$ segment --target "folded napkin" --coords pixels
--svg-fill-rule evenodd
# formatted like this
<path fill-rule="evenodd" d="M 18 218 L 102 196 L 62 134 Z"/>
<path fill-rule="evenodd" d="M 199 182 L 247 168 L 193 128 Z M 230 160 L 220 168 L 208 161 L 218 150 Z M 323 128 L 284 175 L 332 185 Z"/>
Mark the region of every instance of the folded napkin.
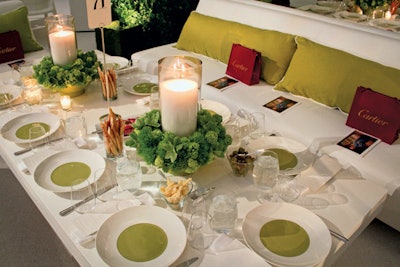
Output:
<path fill-rule="evenodd" d="M 118 199 L 97 204 L 95 209 L 89 213 L 82 214 L 72 221 L 69 229 L 71 238 L 77 243 L 78 243 L 87 238 L 91 234 L 99 230 L 100 226 L 110 217 L 115 213 L 124 209 L 131 207 L 143 205 L 154 205 L 155 202 L 150 194 L 146 192 L 140 195 L 135 196 L 128 191 L 124 191 L 118 194 Z"/>
<path fill-rule="evenodd" d="M 301 174 L 297 179 L 297 183 L 308 188 L 312 192 L 316 192 L 324 185 L 333 177 L 337 174 L 342 167 L 337 160 L 327 155 L 323 155 L 315 161 L 315 163 L 308 169 Z"/>
<path fill-rule="evenodd" d="M 145 96 L 147 97 L 143 97 L 136 100 L 136 103 L 141 105 L 145 105 L 150 103 L 150 96 Z"/>
<path fill-rule="evenodd" d="M 266 261 L 254 252 L 244 245 L 238 240 L 230 237 L 224 234 L 220 235 L 206 251 L 202 262 L 201 262 L 200 266 L 236 266 L 261 267 L 270 266 Z"/>

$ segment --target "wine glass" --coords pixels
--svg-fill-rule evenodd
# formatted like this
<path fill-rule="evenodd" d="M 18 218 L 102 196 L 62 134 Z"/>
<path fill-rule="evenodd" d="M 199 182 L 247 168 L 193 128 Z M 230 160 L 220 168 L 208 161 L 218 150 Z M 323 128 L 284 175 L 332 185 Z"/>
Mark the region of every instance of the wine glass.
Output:
<path fill-rule="evenodd" d="M 37 140 L 45 135 L 43 143 L 46 145 L 48 143 L 48 139 L 46 130 L 45 129 L 42 125 L 33 123 L 29 130 L 28 129 L 29 140 L 29 144 L 32 151 L 35 152 L 37 151 L 37 146 L 35 149 L 35 144 Z"/>
<path fill-rule="evenodd" d="M 217 235 L 212 229 L 210 225 L 210 216 L 205 212 L 200 210 L 194 212 L 191 216 L 188 228 L 188 239 L 189 243 L 194 249 L 203 251 L 204 250 L 211 246 L 215 239 L 216 239 Z"/>
<path fill-rule="evenodd" d="M 254 184 L 255 184 L 257 192 L 257 198 L 259 202 L 263 203 L 267 201 L 276 201 L 276 196 L 274 188 L 277 182 L 279 171 L 279 164 L 278 155 L 274 151 L 270 150 L 263 150 L 254 162 L 253 175 Z"/>

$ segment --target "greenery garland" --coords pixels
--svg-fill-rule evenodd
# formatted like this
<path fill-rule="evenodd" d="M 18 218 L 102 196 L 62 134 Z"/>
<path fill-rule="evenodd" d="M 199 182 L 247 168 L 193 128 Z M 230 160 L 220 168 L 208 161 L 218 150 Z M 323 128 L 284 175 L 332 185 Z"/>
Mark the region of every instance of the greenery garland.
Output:
<path fill-rule="evenodd" d="M 37 79 L 38 83 L 51 90 L 54 91 L 62 90 L 68 86 L 84 86 L 88 84 L 92 81 L 99 78 L 98 73 L 98 67 L 102 66 L 101 62 L 98 61 L 96 53 L 94 51 L 82 52 L 82 50 L 78 50 L 77 54 L 77 58 L 75 62 L 71 64 L 62 66 L 60 65 L 55 65 L 51 56 L 44 57 L 39 64 L 33 66 L 34 73 L 33 77 Z"/>
<path fill-rule="evenodd" d="M 197 129 L 192 135 L 185 137 L 180 137 L 171 132 L 163 132 L 161 124 L 161 114 L 159 110 L 152 110 L 136 120 L 133 125 L 134 129 L 126 143 L 127 146 L 136 148 L 139 155 L 148 163 L 162 169 L 164 172 L 168 172 L 174 174 L 190 174 L 195 172 L 202 166 L 212 161 L 217 157 L 224 157 L 225 151 L 232 141 L 231 136 L 226 133 L 226 129 L 222 124 L 222 117 L 219 115 L 206 110 L 200 110 L 197 119 Z"/>

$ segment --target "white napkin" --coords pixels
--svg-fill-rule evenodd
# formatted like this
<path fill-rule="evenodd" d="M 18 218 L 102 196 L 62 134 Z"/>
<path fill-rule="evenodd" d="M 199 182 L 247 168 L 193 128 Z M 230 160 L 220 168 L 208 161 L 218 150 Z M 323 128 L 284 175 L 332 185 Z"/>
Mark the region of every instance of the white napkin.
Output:
<path fill-rule="evenodd" d="M 136 100 L 136 103 L 141 105 L 145 105 L 150 103 L 150 96 L 145 96 L 147 97 L 140 98 Z"/>
<path fill-rule="evenodd" d="M 103 223 L 111 216 L 115 213 L 124 209 L 135 206 L 146 205 L 152 205 L 155 203 L 151 195 L 147 193 L 147 192 L 137 196 L 135 196 L 128 191 L 124 191 L 118 194 L 118 200 L 104 202 L 97 204 L 95 209 L 89 213 L 82 214 L 75 219 L 70 226 L 70 230 L 71 236 L 74 241 L 78 243 L 83 240 L 89 235 L 98 230 Z"/>
<path fill-rule="evenodd" d="M 308 169 L 301 174 L 297 179 L 297 183 L 306 187 L 312 192 L 316 192 L 324 185 L 333 177 L 337 174 L 342 167 L 337 160 L 327 155 L 323 155 L 315 161 L 315 163 Z"/>
<path fill-rule="evenodd" d="M 266 261 L 236 239 L 233 239 L 226 235 L 222 233 L 214 242 L 205 252 L 204 258 L 200 265 L 201 266 L 236 266 L 261 267 L 270 266 Z"/>

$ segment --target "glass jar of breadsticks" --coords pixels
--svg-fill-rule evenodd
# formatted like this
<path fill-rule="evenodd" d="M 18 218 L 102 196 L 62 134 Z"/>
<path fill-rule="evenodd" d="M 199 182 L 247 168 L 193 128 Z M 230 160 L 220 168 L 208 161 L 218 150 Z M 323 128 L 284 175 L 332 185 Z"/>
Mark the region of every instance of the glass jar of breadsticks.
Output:
<path fill-rule="evenodd" d="M 98 72 L 102 87 L 102 91 L 103 99 L 106 100 L 113 100 L 117 99 L 117 75 L 113 67 L 110 68 L 103 71 L 99 66 L 98 71 Z"/>
<path fill-rule="evenodd" d="M 105 116 L 100 124 L 102 130 L 106 153 L 107 158 L 111 158 L 112 159 L 117 158 L 123 156 L 124 150 L 123 140 L 124 136 L 125 122 L 120 115 L 114 113 L 110 107 L 109 109 L 109 115 Z"/>

